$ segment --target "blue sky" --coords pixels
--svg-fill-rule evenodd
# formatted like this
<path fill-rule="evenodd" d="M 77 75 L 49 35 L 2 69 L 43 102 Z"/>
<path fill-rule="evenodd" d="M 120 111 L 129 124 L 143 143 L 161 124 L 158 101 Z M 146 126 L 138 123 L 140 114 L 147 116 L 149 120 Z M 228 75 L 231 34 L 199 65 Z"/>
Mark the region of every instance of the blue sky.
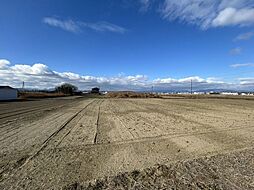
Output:
<path fill-rule="evenodd" d="M 148 0 L 78 0 L 74 1 L 68 0 L 2 0 L 0 8 L 0 84 L 20 87 L 23 80 L 30 88 L 50 88 L 65 82 L 73 83 L 82 89 L 87 89 L 93 86 L 99 86 L 106 90 L 136 90 L 149 89 L 152 85 L 160 89 L 188 89 L 190 79 L 196 82 L 196 89 L 220 88 L 253 90 L 254 86 L 254 0 L 248 0 Z"/>

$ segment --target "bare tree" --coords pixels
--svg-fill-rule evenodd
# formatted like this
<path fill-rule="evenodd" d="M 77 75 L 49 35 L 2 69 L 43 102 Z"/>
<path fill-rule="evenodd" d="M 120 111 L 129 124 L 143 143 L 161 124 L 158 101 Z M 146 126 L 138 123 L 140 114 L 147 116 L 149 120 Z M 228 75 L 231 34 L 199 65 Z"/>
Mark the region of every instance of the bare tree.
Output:
<path fill-rule="evenodd" d="M 66 94 L 73 95 L 74 92 L 78 90 L 78 89 L 77 87 L 73 85 L 68 83 L 65 83 L 61 85 L 56 87 L 56 89 L 55 87 L 56 92 L 60 92 Z"/>

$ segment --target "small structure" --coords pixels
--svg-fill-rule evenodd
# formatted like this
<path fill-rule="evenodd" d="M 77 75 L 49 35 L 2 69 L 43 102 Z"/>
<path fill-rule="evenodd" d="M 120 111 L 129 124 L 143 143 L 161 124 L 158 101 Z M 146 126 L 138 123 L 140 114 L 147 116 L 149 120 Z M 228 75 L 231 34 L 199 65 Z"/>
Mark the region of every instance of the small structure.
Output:
<path fill-rule="evenodd" d="M 237 92 L 221 92 L 221 95 L 239 95 L 239 93 Z"/>
<path fill-rule="evenodd" d="M 18 96 L 18 90 L 13 88 L 9 86 L 0 86 L 0 101 L 7 100 L 16 100 Z"/>
<path fill-rule="evenodd" d="M 91 93 L 95 94 L 99 94 L 100 93 L 100 89 L 97 87 L 93 88 L 92 87 Z"/>

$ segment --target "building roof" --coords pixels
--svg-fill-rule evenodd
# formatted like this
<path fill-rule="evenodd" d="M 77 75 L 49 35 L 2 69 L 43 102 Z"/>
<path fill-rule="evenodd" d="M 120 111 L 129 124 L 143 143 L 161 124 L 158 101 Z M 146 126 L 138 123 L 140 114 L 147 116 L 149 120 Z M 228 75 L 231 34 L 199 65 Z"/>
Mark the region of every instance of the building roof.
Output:
<path fill-rule="evenodd" d="M 9 89 L 16 90 L 16 89 L 9 86 L 0 86 L 0 89 Z"/>

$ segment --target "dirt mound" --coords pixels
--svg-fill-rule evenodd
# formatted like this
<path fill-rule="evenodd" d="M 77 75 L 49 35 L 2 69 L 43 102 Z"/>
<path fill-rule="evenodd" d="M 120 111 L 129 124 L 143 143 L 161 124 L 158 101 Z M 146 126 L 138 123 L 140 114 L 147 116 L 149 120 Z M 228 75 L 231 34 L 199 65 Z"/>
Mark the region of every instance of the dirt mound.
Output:
<path fill-rule="evenodd" d="M 129 92 L 111 92 L 107 94 L 106 97 L 111 98 L 160 98 L 162 97 L 156 94 L 148 93 Z"/>
<path fill-rule="evenodd" d="M 174 163 L 168 166 L 164 165 L 159 165 L 140 171 L 126 172 L 113 177 L 108 177 L 102 180 L 97 180 L 86 185 L 81 186 L 78 182 L 64 188 L 69 190 L 74 189 L 86 189 L 90 190 L 105 189 L 231 189 L 254 189 L 254 149 L 250 149 L 242 151 L 228 154 L 196 159 L 194 160 Z"/>

